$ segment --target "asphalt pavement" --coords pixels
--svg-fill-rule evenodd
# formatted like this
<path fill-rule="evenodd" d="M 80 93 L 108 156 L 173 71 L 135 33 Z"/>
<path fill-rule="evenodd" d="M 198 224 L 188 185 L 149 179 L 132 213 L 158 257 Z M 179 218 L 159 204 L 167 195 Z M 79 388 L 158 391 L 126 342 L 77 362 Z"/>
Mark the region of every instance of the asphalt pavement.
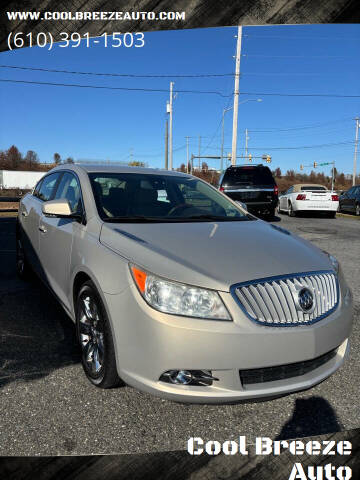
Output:
<path fill-rule="evenodd" d="M 350 358 L 336 374 L 312 389 L 268 401 L 239 403 L 232 405 L 187 405 L 160 399 L 127 386 L 111 390 L 101 390 L 94 387 L 85 379 L 80 362 L 80 353 L 75 341 L 74 326 L 49 292 L 34 278 L 30 283 L 17 280 L 15 273 L 15 218 L 0 217 L 0 455 L 33 455 L 138 453 L 184 449 L 189 436 L 199 436 L 205 439 L 227 440 L 245 434 L 250 442 L 257 436 L 284 438 L 318 435 L 360 426 L 360 405 L 358 399 L 360 388 L 360 293 L 359 270 L 360 244 L 360 222 L 354 218 L 341 217 L 333 219 L 319 217 L 291 218 L 281 214 L 273 222 L 300 235 L 333 254 L 340 260 L 345 276 L 353 291 L 355 307 L 354 327 L 351 339 Z"/>

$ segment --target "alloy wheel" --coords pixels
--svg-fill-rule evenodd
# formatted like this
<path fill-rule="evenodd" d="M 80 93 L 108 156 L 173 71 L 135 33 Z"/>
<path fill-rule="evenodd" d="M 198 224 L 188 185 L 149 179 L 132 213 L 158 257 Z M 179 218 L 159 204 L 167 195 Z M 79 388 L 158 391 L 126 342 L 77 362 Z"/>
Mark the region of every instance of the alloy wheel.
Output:
<path fill-rule="evenodd" d="M 25 266 L 25 257 L 23 248 L 22 243 L 20 239 L 17 239 L 16 259 L 16 266 L 18 274 L 21 276 L 24 274 Z"/>
<path fill-rule="evenodd" d="M 103 368 L 105 351 L 104 342 L 104 333 L 103 324 L 98 307 L 94 298 L 88 294 L 84 294 L 81 298 L 80 306 L 79 329 L 79 336 L 84 362 L 90 375 L 94 377 L 98 376 Z"/>

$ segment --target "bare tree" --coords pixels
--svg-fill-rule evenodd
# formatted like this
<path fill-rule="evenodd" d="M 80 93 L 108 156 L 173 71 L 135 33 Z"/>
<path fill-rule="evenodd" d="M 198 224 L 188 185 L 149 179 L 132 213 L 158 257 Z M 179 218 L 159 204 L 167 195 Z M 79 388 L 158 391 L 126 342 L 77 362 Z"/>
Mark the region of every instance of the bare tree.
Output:
<path fill-rule="evenodd" d="M 22 156 L 20 152 L 16 146 L 12 145 L 8 150 L 6 153 L 10 168 L 17 170 L 19 167 L 22 161 Z"/>
<path fill-rule="evenodd" d="M 54 158 L 54 162 L 57 166 L 58 165 L 61 163 L 61 157 L 59 153 L 54 153 L 53 158 Z"/>
<path fill-rule="evenodd" d="M 72 164 L 74 163 L 74 159 L 72 157 L 68 157 L 65 161 L 65 163 Z"/>

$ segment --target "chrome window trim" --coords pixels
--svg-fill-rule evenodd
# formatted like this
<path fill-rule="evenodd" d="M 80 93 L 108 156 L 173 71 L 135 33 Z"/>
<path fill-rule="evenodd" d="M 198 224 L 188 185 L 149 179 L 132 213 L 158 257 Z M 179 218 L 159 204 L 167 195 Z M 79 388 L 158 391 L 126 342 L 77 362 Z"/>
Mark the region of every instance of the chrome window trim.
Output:
<path fill-rule="evenodd" d="M 248 319 L 252 321 L 252 322 L 265 328 L 300 327 L 306 327 L 315 323 L 327 317 L 337 309 L 340 299 L 340 289 L 337 274 L 335 270 L 330 269 L 328 270 L 324 270 L 305 272 L 274 276 L 256 279 L 251 281 L 242 282 L 234 284 L 230 287 L 230 293 Z M 333 307 L 325 313 L 310 321 L 302 323 L 269 323 L 261 321 L 249 315 L 236 293 L 236 289 L 246 286 L 287 279 L 291 278 L 306 277 L 317 275 L 321 275 L 324 274 L 331 274 L 335 275 L 335 280 L 337 292 L 337 301 Z"/>

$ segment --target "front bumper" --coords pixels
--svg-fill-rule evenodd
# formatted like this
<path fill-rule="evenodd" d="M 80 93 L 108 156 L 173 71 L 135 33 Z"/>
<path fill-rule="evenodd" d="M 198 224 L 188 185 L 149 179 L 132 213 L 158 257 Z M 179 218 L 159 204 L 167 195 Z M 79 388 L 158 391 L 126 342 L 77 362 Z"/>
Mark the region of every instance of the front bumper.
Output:
<path fill-rule="evenodd" d="M 155 310 L 146 303 L 133 284 L 119 295 L 105 295 L 108 312 L 112 321 L 118 372 L 120 376 L 126 383 L 139 389 L 172 400 L 195 403 L 223 403 L 249 399 L 269 397 L 306 389 L 320 382 L 333 373 L 341 366 L 349 350 L 349 338 L 352 322 L 352 299 L 345 305 L 342 300 L 344 291 L 340 296 L 338 308 L 329 316 L 315 324 L 292 327 L 271 327 L 256 324 L 246 317 L 230 293 L 221 292 L 222 297 L 233 317 L 233 321 L 202 320 L 165 314 Z M 300 376 L 245 385 L 241 382 L 240 370 L 256 369 L 289 364 L 315 359 L 335 349 L 337 353 L 329 361 Z M 175 385 L 159 381 L 160 376 L 167 370 L 210 370 L 213 376 L 219 379 L 210 386 Z M 348 288 L 343 284 L 342 289 Z"/>

